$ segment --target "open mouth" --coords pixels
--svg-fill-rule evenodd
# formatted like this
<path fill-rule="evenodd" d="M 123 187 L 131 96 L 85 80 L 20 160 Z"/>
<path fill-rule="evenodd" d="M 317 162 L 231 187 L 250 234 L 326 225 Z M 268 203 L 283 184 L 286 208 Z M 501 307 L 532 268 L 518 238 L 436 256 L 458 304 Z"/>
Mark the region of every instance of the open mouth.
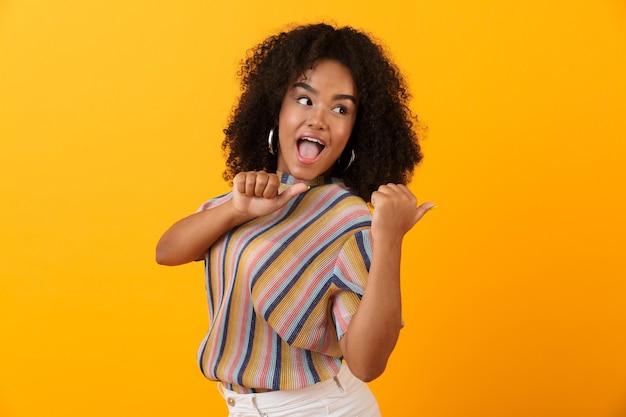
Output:
<path fill-rule="evenodd" d="M 298 140 L 297 145 L 299 154 L 303 157 L 308 159 L 312 159 L 317 157 L 321 153 L 326 146 L 319 140 L 307 137 L 303 137 Z"/>

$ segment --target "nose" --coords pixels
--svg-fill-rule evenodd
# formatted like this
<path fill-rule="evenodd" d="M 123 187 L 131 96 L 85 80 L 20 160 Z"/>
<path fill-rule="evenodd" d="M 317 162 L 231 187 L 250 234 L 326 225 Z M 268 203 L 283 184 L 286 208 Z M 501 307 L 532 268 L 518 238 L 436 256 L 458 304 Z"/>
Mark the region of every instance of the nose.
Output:
<path fill-rule="evenodd" d="M 318 107 L 314 107 L 312 108 L 307 122 L 308 126 L 315 129 L 324 130 L 327 128 L 327 122 L 326 122 L 324 109 L 320 106 Z"/>

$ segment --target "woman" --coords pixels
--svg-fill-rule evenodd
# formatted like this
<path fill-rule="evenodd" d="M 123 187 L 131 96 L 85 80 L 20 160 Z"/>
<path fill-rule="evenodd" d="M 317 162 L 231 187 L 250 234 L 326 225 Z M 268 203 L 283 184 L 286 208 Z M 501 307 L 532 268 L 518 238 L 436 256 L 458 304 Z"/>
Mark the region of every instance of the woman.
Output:
<path fill-rule="evenodd" d="M 337 28 L 324 24 L 303 26 L 272 36 L 256 47 L 241 66 L 242 94 L 225 131 L 223 147 L 227 154 L 227 167 L 224 176 L 232 185 L 232 192 L 205 202 L 198 212 L 181 220 L 164 233 L 157 246 L 157 263 L 173 266 L 204 258 L 211 327 L 199 350 L 199 365 L 207 378 L 218 381 L 231 415 L 310 416 L 380 416 L 376 402 L 365 383 L 381 376 L 401 329 L 400 258 L 403 237 L 434 204 L 418 202 L 406 186 L 421 155 L 407 103 L 408 96 L 402 77 L 381 48 L 365 34 L 349 27 Z"/>

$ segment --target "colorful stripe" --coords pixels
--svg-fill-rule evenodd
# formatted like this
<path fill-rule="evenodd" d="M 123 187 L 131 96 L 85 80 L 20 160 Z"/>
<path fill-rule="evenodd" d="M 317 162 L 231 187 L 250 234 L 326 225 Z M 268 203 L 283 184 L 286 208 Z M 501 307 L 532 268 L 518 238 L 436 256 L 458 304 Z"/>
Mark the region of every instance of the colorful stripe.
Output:
<path fill-rule="evenodd" d="M 370 235 L 371 214 L 363 200 L 352 194 L 338 179 L 330 179 L 291 200 L 284 208 L 270 215 L 258 218 L 233 229 L 218 240 L 207 253 L 205 274 L 210 328 L 198 351 L 200 368 L 207 378 L 224 382 L 230 390 L 245 393 L 260 389 L 298 389 L 332 377 L 337 373 L 341 363 L 339 339 L 345 332 L 362 296 L 372 255 Z M 231 196 L 227 194 L 204 203 L 200 210 L 210 209 L 226 202 Z M 295 183 L 294 178 L 283 174 L 281 180 L 286 186 Z"/>

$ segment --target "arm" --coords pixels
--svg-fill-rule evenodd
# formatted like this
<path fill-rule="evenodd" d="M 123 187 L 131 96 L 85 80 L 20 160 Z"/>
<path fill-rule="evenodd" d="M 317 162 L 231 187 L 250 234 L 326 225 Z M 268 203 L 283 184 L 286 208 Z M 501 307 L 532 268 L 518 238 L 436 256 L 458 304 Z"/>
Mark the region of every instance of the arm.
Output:
<path fill-rule="evenodd" d="M 159 240 L 156 250 L 156 260 L 158 264 L 174 266 L 201 259 L 209 247 L 223 234 L 234 227 L 254 218 L 269 214 L 284 206 L 292 198 L 308 189 L 305 184 L 296 184 L 288 188 L 283 193 L 278 193 L 280 182 L 276 175 L 260 171 L 240 173 L 236 175 L 233 181 L 232 199 L 211 209 L 196 213 L 180 220 L 168 229 Z"/>
<path fill-rule="evenodd" d="M 359 306 L 351 321 L 347 331 L 339 342 L 345 359 L 353 374 L 363 381 L 370 381 L 381 375 L 394 348 L 400 332 L 401 322 L 400 262 L 403 237 L 435 204 L 424 203 L 418 207 L 416 197 L 403 185 L 390 184 L 382 186 L 372 194 L 372 203 L 374 210 L 372 221 L 373 256 L 365 290 Z"/>

